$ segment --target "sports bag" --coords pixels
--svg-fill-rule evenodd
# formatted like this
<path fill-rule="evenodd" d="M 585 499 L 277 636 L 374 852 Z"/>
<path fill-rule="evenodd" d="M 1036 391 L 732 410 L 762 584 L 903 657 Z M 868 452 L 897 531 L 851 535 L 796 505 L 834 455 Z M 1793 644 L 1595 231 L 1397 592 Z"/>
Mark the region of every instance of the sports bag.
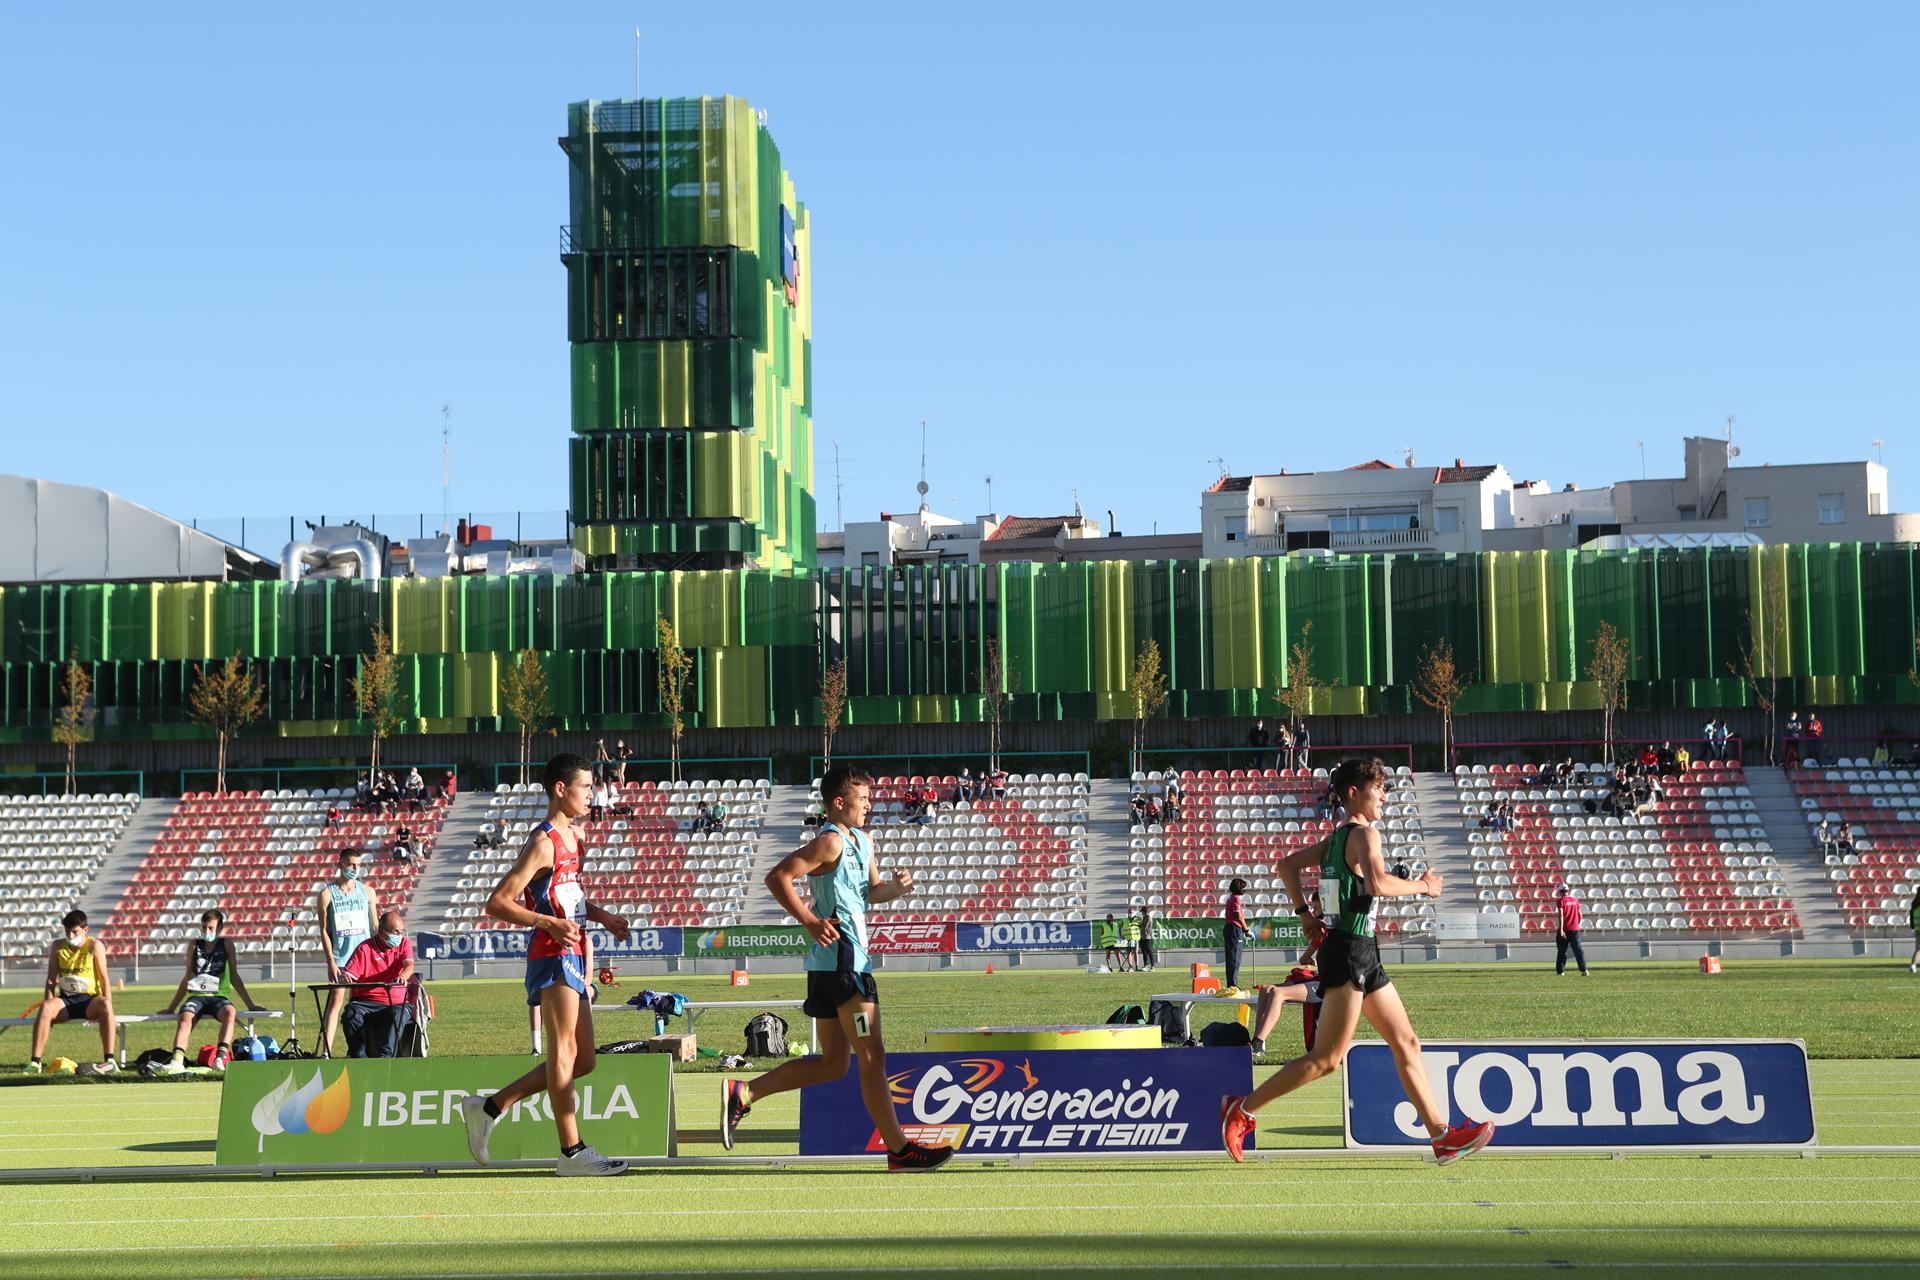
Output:
<path fill-rule="evenodd" d="M 1119 1007 L 1107 1020 L 1108 1025 L 1144 1025 L 1148 1020 L 1145 1012 L 1139 1004 L 1126 1004 Z"/>
<path fill-rule="evenodd" d="M 762 1012 L 749 1020 L 745 1027 L 746 1053 L 748 1057 L 775 1057 L 786 1056 L 788 1052 L 788 1024 L 784 1019 L 770 1012 Z"/>
<path fill-rule="evenodd" d="M 1201 1030 L 1200 1043 L 1207 1047 L 1226 1047 L 1245 1046 L 1251 1044 L 1248 1029 L 1236 1021 L 1218 1021 L 1207 1025 Z"/>
<path fill-rule="evenodd" d="M 1185 1003 L 1160 1000 L 1152 1000 L 1147 1011 L 1147 1020 L 1160 1028 L 1164 1045 L 1188 1045 L 1193 1043 L 1190 1025 L 1190 1006 Z"/>

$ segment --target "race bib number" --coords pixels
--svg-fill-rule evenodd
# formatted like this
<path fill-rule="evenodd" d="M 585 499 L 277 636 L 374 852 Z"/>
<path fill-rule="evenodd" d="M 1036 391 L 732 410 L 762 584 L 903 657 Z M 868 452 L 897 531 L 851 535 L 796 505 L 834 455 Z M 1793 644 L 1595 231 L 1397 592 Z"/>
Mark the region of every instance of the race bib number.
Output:
<path fill-rule="evenodd" d="M 334 933 L 336 938 L 363 937 L 370 934 L 368 915 L 365 906 L 336 908 L 334 915 Z"/>
<path fill-rule="evenodd" d="M 576 880 L 553 887 L 551 894 L 552 902 L 564 918 L 577 922 L 584 921 L 584 908 L 585 898 L 582 886 Z"/>
<path fill-rule="evenodd" d="M 59 979 L 60 990 L 63 995 L 72 996 L 92 994 L 92 980 L 86 976 L 71 974 L 62 974 Z"/>
<path fill-rule="evenodd" d="M 215 974 L 197 974 L 190 978 L 187 985 L 188 991 L 194 994 L 214 994 L 219 990 L 220 980 Z"/>

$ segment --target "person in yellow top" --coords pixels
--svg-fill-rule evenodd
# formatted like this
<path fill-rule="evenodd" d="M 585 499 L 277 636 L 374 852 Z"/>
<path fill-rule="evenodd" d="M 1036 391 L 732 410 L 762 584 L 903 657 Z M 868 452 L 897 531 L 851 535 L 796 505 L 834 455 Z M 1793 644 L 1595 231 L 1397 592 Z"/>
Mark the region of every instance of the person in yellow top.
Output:
<path fill-rule="evenodd" d="M 41 1003 L 34 1029 L 31 1059 L 26 1067 L 27 1074 L 38 1074 L 52 1025 L 72 1020 L 98 1022 L 103 1049 L 101 1062 L 81 1067 L 82 1074 L 107 1075 L 118 1070 L 114 1052 L 116 1029 L 106 965 L 106 952 L 101 943 L 87 935 L 87 914 L 75 908 L 63 917 L 64 939 L 55 943 L 50 953 L 45 998 Z"/>

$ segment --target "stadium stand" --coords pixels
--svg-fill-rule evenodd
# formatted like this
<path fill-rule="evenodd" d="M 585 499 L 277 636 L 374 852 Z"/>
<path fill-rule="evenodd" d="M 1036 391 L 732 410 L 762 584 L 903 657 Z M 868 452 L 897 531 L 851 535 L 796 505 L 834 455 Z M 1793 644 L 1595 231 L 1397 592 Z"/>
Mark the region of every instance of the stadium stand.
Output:
<path fill-rule="evenodd" d="M 1008 774 L 1004 795 L 954 802 L 958 778 L 951 775 L 904 775 L 875 778 L 868 830 L 882 865 L 907 866 L 916 879 L 915 911 L 872 913 L 875 923 L 920 920 L 990 921 L 1017 915 L 1080 916 L 1087 912 L 1087 822 L 1090 788 L 1084 773 Z M 913 820 L 919 810 L 912 797 L 929 788 L 937 798 L 922 821 Z M 815 779 L 810 799 L 814 812 L 820 808 L 819 780 Z"/>
<path fill-rule="evenodd" d="M 58 933 L 58 918 L 76 905 L 139 804 L 137 795 L 117 793 L 67 796 L 0 796 L 0 955 L 35 955 L 43 953 Z"/>
<path fill-rule="evenodd" d="M 1822 849 L 1827 875 L 1850 930 L 1890 928 L 1906 931 L 1913 897 L 1920 888 L 1920 781 L 1913 769 L 1876 765 L 1865 759 L 1839 758 L 1826 767 L 1812 762 L 1786 771 L 1811 833 L 1824 818 L 1836 834 L 1842 821 L 1852 824 L 1853 848 L 1849 851 L 1835 845 Z"/>
<path fill-rule="evenodd" d="M 1522 933 L 1551 934 L 1557 930 L 1554 888 L 1564 880 L 1582 899 L 1587 931 L 1747 934 L 1798 930 L 1798 921 L 1739 763 L 1694 760 L 1685 772 L 1663 776 L 1664 797 L 1636 815 L 1613 816 L 1594 811 L 1611 791 L 1608 766 L 1578 762 L 1566 787 L 1541 783 L 1539 765 L 1457 766 L 1462 822 L 1474 828 L 1489 801 L 1511 800 L 1515 816 L 1513 831 L 1470 830 L 1476 889 L 1481 913 L 1518 913 Z"/>
<path fill-rule="evenodd" d="M 313 924 L 310 906 L 320 884 L 334 876 L 341 848 L 359 849 L 366 854 L 361 876 L 375 892 L 382 908 L 407 908 L 420 865 L 395 862 L 387 850 L 401 827 L 410 828 L 419 846 L 430 855 L 445 815 L 446 801 L 436 794 L 419 813 L 402 811 L 388 816 L 353 809 L 351 790 L 301 789 L 225 793 L 187 792 L 136 871 L 125 895 L 98 934 L 115 952 L 150 954 L 174 949 L 197 932 L 199 913 L 214 906 L 227 912 L 226 935 L 239 940 L 268 940 L 273 946 L 308 945 Z M 342 811 L 341 827 L 326 831 L 326 812 L 336 804 Z"/>
<path fill-rule="evenodd" d="M 1228 883 L 1235 875 L 1246 879 L 1250 889 L 1245 901 L 1249 914 L 1292 909 L 1272 865 L 1295 849 L 1320 839 L 1336 825 L 1319 817 L 1319 806 L 1328 786 L 1328 769 L 1277 769 L 1190 770 L 1177 774 L 1181 800 L 1176 822 L 1133 824 L 1129 841 L 1127 897 L 1129 907 L 1151 906 L 1164 917 L 1219 915 Z M 1391 773 L 1386 809 L 1379 824 L 1388 864 L 1403 863 L 1415 878 L 1428 868 L 1411 770 L 1403 765 Z M 1380 900 L 1375 915 L 1376 931 L 1383 937 L 1431 932 L 1434 907 L 1424 899 Z M 1158 800 L 1165 794 L 1168 775 L 1155 771 L 1132 774 L 1133 789 Z M 1307 891 L 1317 891 L 1318 873 L 1302 877 Z"/>
<path fill-rule="evenodd" d="M 587 850 L 587 877 L 593 900 L 622 914 L 635 926 L 714 926 L 738 923 L 745 896 L 752 850 L 767 804 L 769 785 L 760 779 L 674 782 L 645 781 L 611 785 L 611 810 L 598 821 L 581 822 Z M 484 915 L 485 902 L 502 874 L 512 865 L 533 826 L 545 818 L 545 801 L 535 784 L 500 784 L 489 799 L 489 821 L 503 825 L 504 845 L 456 852 L 466 859 L 441 928 L 446 932 L 511 928 Z M 725 827 L 716 831 L 698 831 L 700 805 L 726 804 Z"/>

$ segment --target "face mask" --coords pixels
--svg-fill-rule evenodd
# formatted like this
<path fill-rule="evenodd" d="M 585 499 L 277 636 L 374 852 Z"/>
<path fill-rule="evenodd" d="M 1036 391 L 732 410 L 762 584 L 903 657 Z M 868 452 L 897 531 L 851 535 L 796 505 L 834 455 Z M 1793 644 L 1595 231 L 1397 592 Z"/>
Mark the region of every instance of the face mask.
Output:
<path fill-rule="evenodd" d="M 218 934 L 217 930 L 213 929 L 203 929 L 202 936 L 203 941 L 207 943 L 212 943 L 217 940 Z"/>
<path fill-rule="evenodd" d="M 77 945 L 83 941 L 85 936 L 84 931 L 80 932 L 67 934 L 67 940 L 70 944 Z"/>
<path fill-rule="evenodd" d="M 390 932 L 383 935 L 385 943 L 390 948 L 397 948 L 401 945 L 404 935 Z"/>
<path fill-rule="evenodd" d="M 357 881 L 360 877 L 360 868 L 356 865 L 351 865 L 342 869 L 342 878 L 351 881 Z"/>

